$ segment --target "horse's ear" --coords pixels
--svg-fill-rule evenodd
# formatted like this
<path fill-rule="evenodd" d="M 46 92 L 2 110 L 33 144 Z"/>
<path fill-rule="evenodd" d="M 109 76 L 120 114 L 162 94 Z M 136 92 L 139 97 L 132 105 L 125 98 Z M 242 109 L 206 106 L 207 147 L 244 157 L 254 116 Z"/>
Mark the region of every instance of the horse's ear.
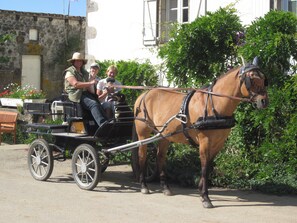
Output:
<path fill-rule="evenodd" d="M 240 55 L 240 57 L 242 61 L 242 65 L 245 66 L 246 64 L 245 60 L 242 55 L 241 57 Z"/>
<path fill-rule="evenodd" d="M 256 66 L 258 66 L 259 62 L 259 59 L 257 55 L 253 60 L 253 63 L 252 64 Z"/>

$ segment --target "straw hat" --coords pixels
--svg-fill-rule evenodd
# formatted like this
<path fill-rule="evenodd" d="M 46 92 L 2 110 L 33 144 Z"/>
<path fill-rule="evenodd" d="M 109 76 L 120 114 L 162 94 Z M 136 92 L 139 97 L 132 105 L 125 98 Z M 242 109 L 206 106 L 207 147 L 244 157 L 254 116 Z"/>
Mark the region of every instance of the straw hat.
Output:
<path fill-rule="evenodd" d="M 83 56 L 81 53 L 77 52 L 75 52 L 72 57 L 72 58 L 66 61 L 71 62 L 72 62 L 76 60 L 83 60 L 83 63 L 86 64 L 87 62 L 87 61 Z"/>

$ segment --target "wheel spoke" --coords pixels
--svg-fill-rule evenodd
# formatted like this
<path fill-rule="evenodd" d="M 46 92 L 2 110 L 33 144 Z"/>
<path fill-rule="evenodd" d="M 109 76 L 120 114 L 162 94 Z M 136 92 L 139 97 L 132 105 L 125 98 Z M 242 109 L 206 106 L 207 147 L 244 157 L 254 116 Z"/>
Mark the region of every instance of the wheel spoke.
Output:
<path fill-rule="evenodd" d="M 78 157 L 81 162 L 82 164 L 83 162 L 83 160 L 79 154 Z"/>
<path fill-rule="evenodd" d="M 93 163 L 94 163 L 94 160 L 92 160 L 88 163 L 87 164 L 86 166 L 88 166 Z"/>
<path fill-rule="evenodd" d="M 48 166 L 48 163 L 43 161 L 40 163 L 44 164 L 41 166 Z"/>
<path fill-rule="evenodd" d="M 41 158 L 42 160 L 47 158 L 48 156 L 48 154 L 45 154 L 43 157 L 41 154 Z"/>
<path fill-rule="evenodd" d="M 85 183 L 88 184 L 89 184 L 88 172 L 86 173 L 85 174 Z"/>
<path fill-rule="evenodd" d="M 97 171 L 93 168 L 89 168 L 88 170 L 95 172 Z"/>
<path fill-rule="evenodd" d="M 38 168 L 39 175 L 42 176 L 42 170 L 40 165 L 38 165 L 37 170 Z"/>
<path fill-rule="evenodd" d="M 31 166 L 35 166 L 33 165 L 36 164 L 36 157 L 32 159 L 31 158 L 32 162 Z"/>
<path fill-rule="evenodd" d="M 87 174 L 91 180 L 92 182 L 94 179 L 89 173 L 88 171 Z"/>

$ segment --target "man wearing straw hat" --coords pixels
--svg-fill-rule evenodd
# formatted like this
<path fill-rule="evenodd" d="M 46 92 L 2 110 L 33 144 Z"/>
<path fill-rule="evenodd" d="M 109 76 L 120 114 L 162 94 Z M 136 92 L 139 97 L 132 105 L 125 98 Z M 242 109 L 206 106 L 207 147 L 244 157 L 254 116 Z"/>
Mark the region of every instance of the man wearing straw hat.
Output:
<path fill-rule="evenodd" d="M 89 110 L 97 123 L 99 127 L 107 120 L 106 115 L 101 105 L 95 97 L 91 93 L 86 90 L 98 82 L 96 79 L 89 81 L 89 73 L 85 70 L 83 66 L 88 62 L 79 52 L 75 52 L 72 57 L 72 58 L 67 61 L 72 63 L 72 65 L 64 71 L 64 86 L 65 90 L 68 94 L 69 100 L 76 103 L 80 103 L 84 109 Z"/>

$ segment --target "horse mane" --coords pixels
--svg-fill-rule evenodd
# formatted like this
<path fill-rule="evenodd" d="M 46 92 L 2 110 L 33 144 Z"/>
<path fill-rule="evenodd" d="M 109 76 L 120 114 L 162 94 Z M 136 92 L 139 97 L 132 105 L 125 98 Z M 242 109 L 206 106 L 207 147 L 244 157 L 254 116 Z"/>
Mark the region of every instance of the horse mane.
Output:
<path fill-rule="evenodd" d="M 199 89 L 203 90 L 208 88 L 219 80 L 223 78 L 236 70 L 240 68 L 239 67 L 235 67 L 229 70 L 225 73 L 222 74 L 218 77 L 214 79 L 211 83 L 203 85 L 203 86 L 199 88 Z"/>
<path fill-rule="evenodd" d="M 235 67 L 229 70 L 225 73 L 220 75 L 217 79 L 218 80 L 224 78 L 224 77 L 238 69 L 239 69 L 239 67 Z"/>

